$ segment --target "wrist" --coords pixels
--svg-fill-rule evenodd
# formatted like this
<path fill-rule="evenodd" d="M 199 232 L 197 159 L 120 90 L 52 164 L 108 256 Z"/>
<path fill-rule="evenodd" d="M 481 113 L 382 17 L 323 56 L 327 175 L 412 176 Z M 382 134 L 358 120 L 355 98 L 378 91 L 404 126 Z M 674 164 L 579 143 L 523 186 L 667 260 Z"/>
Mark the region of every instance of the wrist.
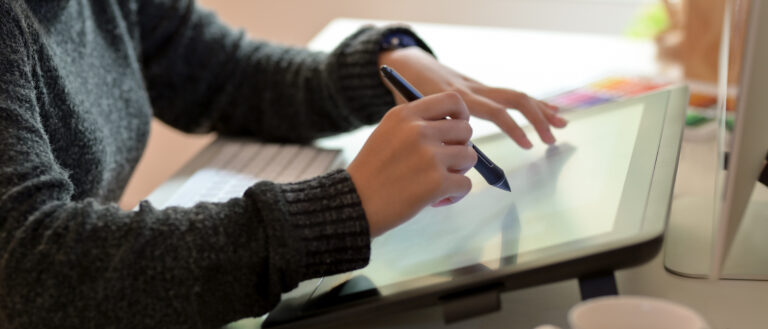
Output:
<path fill-rule="evenodd" d="M 290 281 L 296 281 L 348 271 L 360 268 L 367 264 L 370 251 L 370 234 L 368 224 L 353 183 L 346 171 L 337 170 L 302 182 L 279 184 L 263 181 L 254 185 L 244 193 L 243 198 L 253 204 L 253 209 L 265 219 L 260 225 L 265 225 L 272 232 L 270 238 L 273 243 L 291 252 L 291 268 L 299 269 L 294 273 L 297 277 Z"/>
<path fill-rule="evenodd" d="M 353 161 L 347 169 L 350 178 L 355 188 L 368 224 L 369 231 L 371 238 L 378 236 L 382 230 L 378 224 L 382 222 L 378 217 L 379 213 L 374 210 L 373 197 L 367 193 L 369 191 L 366 184 L 367 180 L 359 168 L 357 161 Z"/>
<path fill-rule="evenodd" d="M 380 41 L 379 66 L 387 64 L 387 65 L 394 64 L 399 57 L 404 57 L 400 55 L 414 52 L 425 53 L 434 56 L 431 49 L 415 34 L 411 30 L 404 28 L 392 28 L 383 33 Z"/>

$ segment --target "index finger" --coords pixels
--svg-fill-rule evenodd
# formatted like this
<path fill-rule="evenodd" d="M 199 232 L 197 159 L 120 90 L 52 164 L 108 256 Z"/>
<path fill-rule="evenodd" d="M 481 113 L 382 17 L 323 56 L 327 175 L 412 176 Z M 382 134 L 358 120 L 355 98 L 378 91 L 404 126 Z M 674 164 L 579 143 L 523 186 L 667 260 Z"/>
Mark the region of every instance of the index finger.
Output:
<path fill-rule="evenodd" d="M 460 95 L 454 92 L 445 92 L 443 93 L 428 96 L 408 104 L 410 112 L 426 120 L 441 120 L 447 117 L 454 119 L 469 120 L 470 115 L 467 107 Z"/>
<path fill-rule="evenodd" d="M 550 129 L 550 123 L 542 112 L 544 108 L 539 108 L 536 100 L 522 93 L 508 89 L 500 88 L 490 88 L 487 92 L 489 97 L 500 102 L 504 105 L 516 109 L 523 114 L 534 127 L 543 142 L 550 144 L 555 143 L 555 138 Z"/>

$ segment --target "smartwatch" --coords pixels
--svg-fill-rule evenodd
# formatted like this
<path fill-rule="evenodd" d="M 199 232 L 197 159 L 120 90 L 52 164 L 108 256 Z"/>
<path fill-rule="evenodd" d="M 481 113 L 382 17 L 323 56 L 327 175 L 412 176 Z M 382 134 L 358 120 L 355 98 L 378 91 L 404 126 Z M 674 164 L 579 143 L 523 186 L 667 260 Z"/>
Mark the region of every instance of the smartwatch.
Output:
<path fill-rule="evenodd" d="M 382 51 L 392 50 L 414 46 L 418 46 L 416 39 L 410 34 L 406 32 L 394 30 L 387 33 L 383 36 L 381 42 L 380 47 Z"/>

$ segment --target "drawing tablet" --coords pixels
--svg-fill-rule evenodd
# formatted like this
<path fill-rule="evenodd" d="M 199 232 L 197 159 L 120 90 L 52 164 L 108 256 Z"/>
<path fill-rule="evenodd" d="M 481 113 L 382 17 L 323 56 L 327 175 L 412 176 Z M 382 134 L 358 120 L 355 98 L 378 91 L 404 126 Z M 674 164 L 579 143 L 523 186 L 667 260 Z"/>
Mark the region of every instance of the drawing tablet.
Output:
<path fill-rule="evenodd" d="M 506 192 L 490 186 L 473 170 L 468 173 L 473 183 L 472 191 L 459 203 L 446 207 L 425 209 L 411 220 L 373 240 L 370 264 L 365 268 L 354 272 L 327 278 L 307 292 L 284 299 L 264 323 L 264 327 L 278 326 L 301 327 L 351 319 L 355 317 L 374 317 L 389 312 L 442 303 L 461 296 L 486 291 L 502 291 L 551 282 L 633 265 L 649 260 L 659 249 L 667 218 L 677 164 L 688 93 L 686 87 L 673 87 L 642 96 L 567 114 L 568 127 L 555 131 L 558 141 L 553 147 L 534 142 L 534 149 L 524 151 L 505 135 L 493 135 L 472 140 L 505 171 L 513 192 Z M 533 128 L 528 127 L 526 133 L 535 140 Z"/>

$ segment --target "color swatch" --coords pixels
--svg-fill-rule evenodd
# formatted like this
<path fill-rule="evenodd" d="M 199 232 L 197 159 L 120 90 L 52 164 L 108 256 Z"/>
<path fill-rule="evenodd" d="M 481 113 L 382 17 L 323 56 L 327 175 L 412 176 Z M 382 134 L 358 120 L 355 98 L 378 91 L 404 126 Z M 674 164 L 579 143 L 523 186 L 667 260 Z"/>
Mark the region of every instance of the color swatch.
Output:
<path fill-rule="evenodd" d="M 669 85 L 668 83 L 643 78 L 621 77 L 610 77 L 595 82 L 583 87 L 568 91 L 550 98 L 546 99 L 546 101 L 561 108 L 563 110 L 571 110 L 589 107 L 638 95 Z"/>

